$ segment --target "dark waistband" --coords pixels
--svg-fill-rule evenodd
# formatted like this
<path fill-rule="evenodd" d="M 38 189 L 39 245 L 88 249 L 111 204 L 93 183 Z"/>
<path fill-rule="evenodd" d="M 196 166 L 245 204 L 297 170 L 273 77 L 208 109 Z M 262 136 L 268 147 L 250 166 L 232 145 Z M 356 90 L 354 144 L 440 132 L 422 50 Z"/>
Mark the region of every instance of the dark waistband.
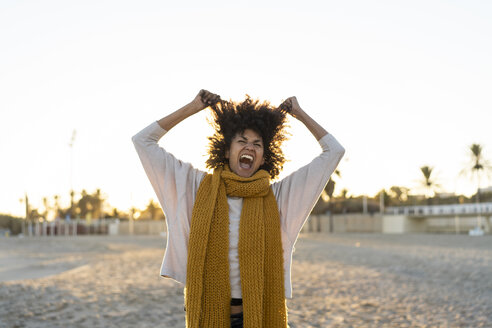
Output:
<path fill-rule="evenodd" d="M 242 299 L 240 298 L 231 298 L 231 306 L 237 306 L 242 305 Z"/>

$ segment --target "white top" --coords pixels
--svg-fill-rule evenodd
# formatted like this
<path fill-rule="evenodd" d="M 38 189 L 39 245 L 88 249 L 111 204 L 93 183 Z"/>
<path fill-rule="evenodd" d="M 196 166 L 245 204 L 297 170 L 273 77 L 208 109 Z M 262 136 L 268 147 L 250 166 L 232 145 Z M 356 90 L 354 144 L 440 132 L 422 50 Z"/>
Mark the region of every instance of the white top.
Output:
<path fill-rule="evenodd" d="M 190 164 L 181 161 L 158 145 L 158 141 L 167 133 L 156 121 L 131 137 L 143 166 L 165 214 L 168 234 L 166 249 L 160 272 L 162 276 L 172 278 L 181 283 L 186 283 L 188 243 L 193 205 L 200 184 L 206 173 L 195 168 Z M 291 273 L 292 254 L 299 232 L 329 179 L 344 154 L 345 150 L 331 134 L 327 134 L 319 140 L 323 152 L 307 164 L 283 179 L 272 184 L 272 189 L 278 205 L 280 217 L 282 246 L 283 246 L 285 294 L 286 298 L 292 298 Z M 228 197 L 230 224 L 230 248 L 229 257 L 230 265 L 231 297 L 240 297 L 241 293 L 239 277 L 239 264 L 237 256 L 237 249 L 239 222 L 242 205 L 242 198 Z"/>
<path fill-rule="evenodd" d="M 240 197 L 228 197 L 229 213 L 229 274 L 231 289 L 231 298 L 242 298 L 241 283 L 240 279 L 239 262 L 238 252 L 239 232 L 239 228 L 240 218 L 242 207 L 242 203 L 243 199 Z"/>

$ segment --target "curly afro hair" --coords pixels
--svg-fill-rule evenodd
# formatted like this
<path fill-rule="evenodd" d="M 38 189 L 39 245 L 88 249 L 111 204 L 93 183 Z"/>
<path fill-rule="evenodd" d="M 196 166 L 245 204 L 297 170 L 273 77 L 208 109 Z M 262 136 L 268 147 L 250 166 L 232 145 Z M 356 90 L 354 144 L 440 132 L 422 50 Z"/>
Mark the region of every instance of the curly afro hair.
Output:
<path fill-rule="evenodd" d="M 250 129 L 259 134 L 262 138 L 264 149 L 264 164 L 258 168 L 269 172 L 271 179 L 275 179 L 283 168 L 285 160 L 281 147 L 282 142 L 287 139 L 285 128 L 286 117 L 287 111 L 282 108 L 271 106 L 269 102 L 265 101 L 261 103 L 257 100 L 252 100 L 247 94 L 245 100 L 239 103 L 221 100 L 214 105 L 210 106 L 212 110 L 213 124 L 215 131 L 214 135 L 209 138 L 210 142 L 208 151 L 209 157 L 206 163 L 207 168 L 214 169 L 229 163 L 226 157 L 226 150 L 230 149 L 231 143 L 236 134 L 244 132 L 246 129 Z"/>

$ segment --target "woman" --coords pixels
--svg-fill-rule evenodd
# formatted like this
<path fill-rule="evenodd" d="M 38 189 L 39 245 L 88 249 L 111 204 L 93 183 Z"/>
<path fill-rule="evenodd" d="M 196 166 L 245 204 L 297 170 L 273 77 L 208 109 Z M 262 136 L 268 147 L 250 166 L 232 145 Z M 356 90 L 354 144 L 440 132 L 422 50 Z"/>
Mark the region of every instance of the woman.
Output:
<path fill-rule="evenodd" d="M 295 242 L 304 223 L 327 182 L 344 154 L 344 148 L 322 127 L 301 109 L 295 97 L 289 98 L 276 108 L 266 102 L 260 103 L 247 97 L 242 103 L 222 101 L 219 96 L 202 89 L 192 102 L 140 131 L 132 139 L 145 170 L 165 213 L 168 230 L 167 244 L 160 274 L 185 284 L 186 327 L 287 327 L 285 298 L 292 298 L 290 272 L 292 255 Z M 179 122 L 210 106 L 213 114 L 215 133 L 210 139 L 209 158 L 206 163 L 212 174 L 198 170 L 176 158 L 158 145 L 158 141 Z M 311 162 L 280 181 L 271 183 L 280 171 L 285 160 L 280 146 L 285 139 L 285 122 L 287 113 L 303 123 L 318 141 L 323 152 Z"/>

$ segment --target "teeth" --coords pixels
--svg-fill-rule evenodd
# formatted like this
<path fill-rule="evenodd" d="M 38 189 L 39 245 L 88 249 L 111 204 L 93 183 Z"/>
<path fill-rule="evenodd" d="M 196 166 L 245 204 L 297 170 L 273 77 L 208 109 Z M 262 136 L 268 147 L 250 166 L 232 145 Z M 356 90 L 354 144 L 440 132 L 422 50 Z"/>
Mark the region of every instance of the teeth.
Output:
<path fill-rule="evenodd" d="M 253 161 L 253 157 L 249 155 L 245 155 L 247 154 L 241 156 L 241 158 L 243 158 L 247 159 L 251 161 Z"/>

